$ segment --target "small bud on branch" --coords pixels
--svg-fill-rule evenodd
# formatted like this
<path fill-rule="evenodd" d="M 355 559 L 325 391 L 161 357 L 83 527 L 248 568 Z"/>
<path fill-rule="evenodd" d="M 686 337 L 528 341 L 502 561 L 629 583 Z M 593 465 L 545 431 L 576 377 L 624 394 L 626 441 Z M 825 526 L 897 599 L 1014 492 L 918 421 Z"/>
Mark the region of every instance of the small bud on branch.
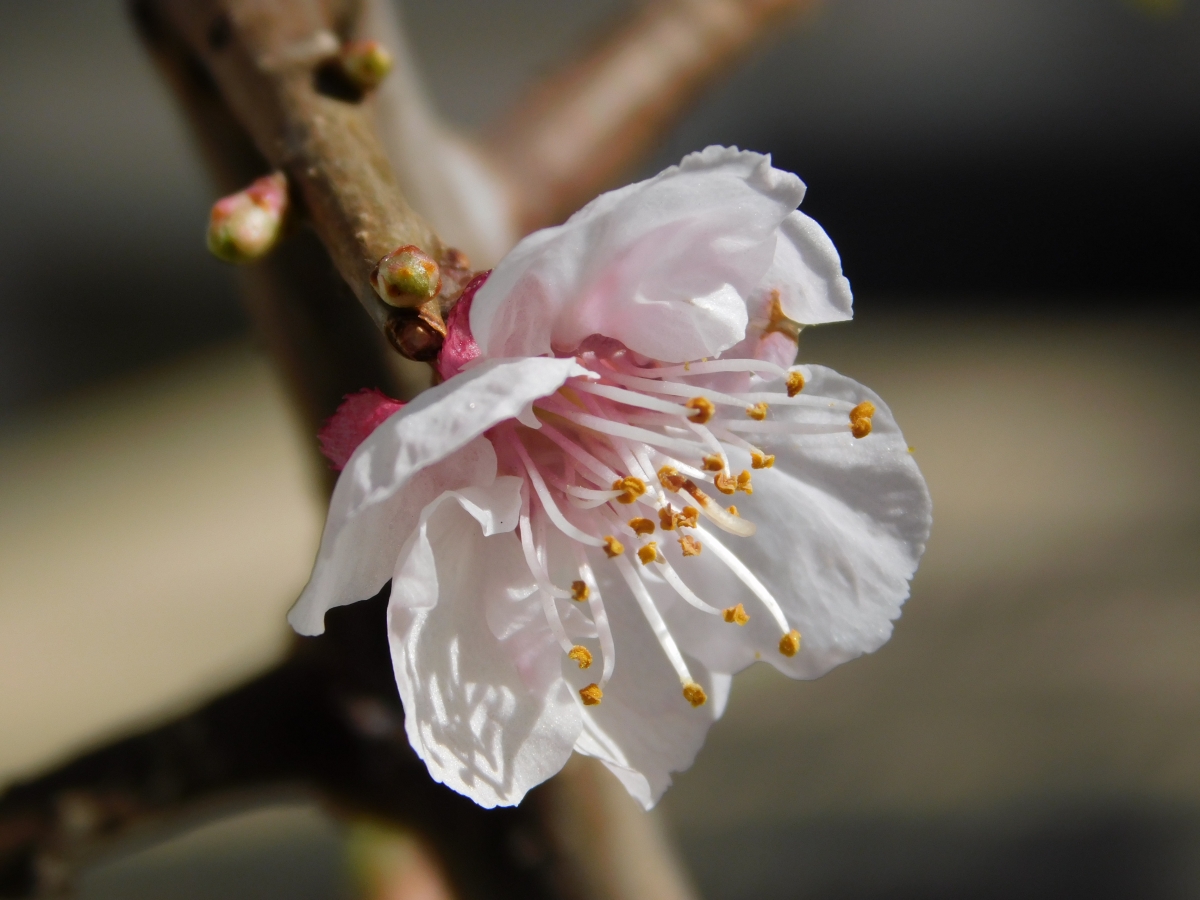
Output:
<path fill-rule="evenodd" d="M 389 305 L 401 308 L 417 307 L 435 297 L 441 289 L 441 276 L 439 266 L 433 258 L 414 245 L 406 245 L 381 258 L 371 275 L 371 283 L 378 295 Z"/>
<path fill-rule="evenodd" d="M 228 263 L 247 263 L 263 258 L 277 243 L 281 235 L 289 205 L 286 178 L 281 171 L 258 179 L 247 188 L 218 200 L 212 207 L 207 236 L 208 249 L 218 258 Z"/>
<path fill-rule="evenodd" d="M 390 72 L 393 66 L 393 57 L 377 40 L 357 40 L 348 42 L 342 46 L 339 55 L 339 62 L 345 76 L 361 91 L 368 92 L 376 88 Z"/>

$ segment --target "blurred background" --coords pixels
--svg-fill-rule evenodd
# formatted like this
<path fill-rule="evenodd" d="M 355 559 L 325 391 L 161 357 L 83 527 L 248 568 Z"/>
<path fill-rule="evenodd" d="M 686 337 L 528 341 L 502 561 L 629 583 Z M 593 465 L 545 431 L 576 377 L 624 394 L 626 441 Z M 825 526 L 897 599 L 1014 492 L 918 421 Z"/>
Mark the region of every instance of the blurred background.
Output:
<path fill-rule="evenodd" d="M 704 898 L 1200 898 L 1200 514 L 1197 292 L 1200 286 L 1200 4 L 1180 0 L 827 0 L 707 93 L 644 166 L 646 175 L 714 141 L 768 152 L 810 185 L 804 207 L 834 238 L 856 293 L 856 322 L 805 332 L 800 353 L 872 385 L 891 403 L 928 479 L 936 507 L 933 539 L 894 639 L 878 654 L 801 685 L 756 668 L 743 674 L 695 767 L 678 778 L 663 807 Z M 182 122 L 115 0 L 11 0 L 0 11 L 0 741 L 0 782 L 33 773 L 98 742 L 180 710 L 276 662 L 287 645 L 283 614 L 306 578 L 324 515 L 310 445 L 241 313 L 233 274 L 206 254 L 202 236 L 213 193 Z M 298 797 L 97 864 L 81 885 L 83 898 L 337 898 L 348 894 L 344 828 Z M 408 0 L 402 8 L 428 90 L 449 122 L 480 128 L 631 5 L 621 0 Z"/>

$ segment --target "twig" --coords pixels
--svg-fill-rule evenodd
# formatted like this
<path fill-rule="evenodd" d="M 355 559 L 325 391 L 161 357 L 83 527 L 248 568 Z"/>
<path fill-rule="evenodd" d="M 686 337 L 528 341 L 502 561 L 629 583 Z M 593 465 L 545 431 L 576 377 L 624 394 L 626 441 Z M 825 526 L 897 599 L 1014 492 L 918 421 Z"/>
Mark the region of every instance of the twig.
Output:
<path fill-rule="evenodd" d="M 612 186 L 636 162 L 641 159 L 700 91 L 724 72 L 759 39 L 782 21 L 814 5 L 818 0 L 655 0 L 586 56 L 536 87 L 514 112 L 503 116 L 485 141 L 488 152 L 509 178 L 521 230 L 526 231 L 558 222 L 603 190 Z"/>

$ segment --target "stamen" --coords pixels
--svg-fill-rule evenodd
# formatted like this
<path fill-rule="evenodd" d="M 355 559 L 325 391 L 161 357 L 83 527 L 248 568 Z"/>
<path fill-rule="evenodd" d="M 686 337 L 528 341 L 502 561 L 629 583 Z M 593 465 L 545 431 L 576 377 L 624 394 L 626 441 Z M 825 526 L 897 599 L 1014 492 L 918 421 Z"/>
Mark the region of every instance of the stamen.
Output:
<path fill-rule="evenodd" d="M 590 590 L 587 584 L 581 580 L 576 580 L 572 582 L 572 588 L 571 599 L 576 602 L 583 602 L 589 599 Z"/>
<path fill-rule="evenodd" d="M 658 510 L 660 526 L 665 532 L 676 529 L 676 515 L 672 507 L 669 503 Z"/>
<path fill-rule="evenodd" d="M 736 485 L 736 489 L 749 495 L 753 494 L 753 489 L 751 481 L 752 477 L 749 471 L 744 470 L 737 476 Z"/>
<path fill-rule="evenodd" d="M 574 386 L 577 391 L 593 394 L 626 405 L 676 415 L 688 416 L 690 410 L 682 405 L 659 399 L 637 392 L 613 386 L 581 381 Z"/>
<path fill-rule="evenodd" d="M 805 380 L 803 374 L 799 371 L 794 370 L 788 372 L 786 380 L 786 386 L 788 397 L 794 397 L 802 391 L 805 385 Z"/>
<path fill-rule="evenodd" d="M 570 538 L 591 546 L 601 546 L 603 542 L 578 528 L 568 521 L 559 510 L 537 468 L 519 438 L 513 435 L 512 443 L 524 466 L 531 482 L 544 509 L 556 527 Z"/>
<path fill-rule="evenodd" d="M 554 413 L 569 421 L 602 434 L 625 438 L 673 450 L 687 456 L 697 455 L 700 448 L 695 443 L 663 435 L 653 431 L 587 413 L 579 412 L 571 408 L 562 408 L 561 403 L 556 403 Z M 556 398 L 545 398 L 550 401 Z"/>
<path fill-rule="evenodd" d="M 636 517 L 628 521 L 629 526 L 638 536 L 643 536 L 651 534 L 655 531 L 655 525 L 653 521 L 644 517 Z"/>
<path fill-rule="evenodd" d="M 603 483 L 608 483 L 617 477 L 617 473 L 550 425 L 543 423 L 540 433 L 555 443 L 592 473 L 600 478 Z"/>
<path fill-rule="evenodd" d="M 741 560 L 713 536 L 701 528 L 696 529 L 703 536 L 715 555 L 757 596 L 775 620 L 785 635 L 789 632 L 790 628 L 780 606 L 773 596 Z"/>
<path fill-rule="evenodd" d="M 671 587 L 687 602 L 697 609 L 708 614 L 717 615 L 720 611 L 701 600 L 683 581 L 671 565 L 665 560 L 660 560 L 657 568 Z"/>
<path fill-rule="evenodd" d="M 607 684 L 615 669 L 615 643 L 601 594 L 583 548 L 579 545 L 573 545 L 581 577 L 589 591 L 589 606 L 597 631 L 603 658 L 603 670 L 599 685 L 602 687 Z"/>
<path fill-rule="evenodd" d="M 683 489 L 686 481 L 673 466 L 662 466 L 657 473 L 658 477 L 663 487 L 670 491 L 677 492 Z"/>
<path fill-rule="evenodd" d="M 622 492 L 620 496 L 616 497 L 617 501 L 623 504 L 632 504 L 646 492 L 646 483 L 639 478 L 632 476 L 626 476 L 613 481 L 612 490 Z"/>
<path fill-rule="evenodd" d="M 761 421 L 765 419 L 768 411 L 768 404 L 765 402 L 759 402 L 747 408 L 746 413 L 749 418 L 757 421 Z"/>
<path fill-rule="evenodd" d="M 590 668 L 593 661 L 593 657 L 590 651 L 585 647 L 581 645 L 575 645 L 568 654 L 569 658 L 577 662 L 578 666 L 581 670 Z"/>
<path fill-rule="evenodd" d="M 692 528 L 696 528 L 700 511 L 695 507 L 689 505 L 684 507 L 676 520 L 677 525 Z"/>
<path fill-rule="evenodd" d="M 700 554 L 703 546 L 692 536 L 684 535 L 679 540 L 683 556 L 686 557 L 696 556 Z"/>
<path fill-rule="evenodd" d="M 737 490 L 738 483 L 731 475 L 719 474 L 714 477 L 714 485 L 722 494 L 731 495 Z"/>
<path fill-rule="evenodd" d="M 786 370 L 768 361 L 744 358 L 730 358 L 732 359 L 691 362 L 680 365 L 658 368 L 627 367 L 622 370 L 634 374 L 643 374 L 648 378 L 665 378 L 681 376 L 693 376 L 731 372 L 738 373 L 760 373 L 773 377 L 782 377 Z"/>
<path fill-rule="evenodd" d="M 579 690 L 583 704 L 586 706 L 593 706 L 598 705 L 602 702 L 603 691 L 597 684 L 593 683 Z"/>
<path fill-rule="evenodd" d="M 694 682 L 691 682 L 684 685 L 682 691 L 684 698 L 690 703 L 692 707 L 697 708 L 705 703 L 707 699 L 706 695 L 701 686 Z"/>
<path fill-rule="evenodd" d="M 752 536 L 756 531 L 756 527 L 753 523 L 738 517 L 731 516 L 717 503 L 709 497 L 690 480 L 686 480 L 684 484 L 684 490 L 698 502 L 700 510 L 707 518 L 723 530 L 735 535 L 743 537 Z"/>
<path fill-rule="evenodd" d="M 676 643 L 670 634 L 646 587 L 627 558 L 621 557 L 616 560 L 618 568 L 638 603 L 647 621 L 659 642 L 666 656 L 677 673 L 681 683 L 685 685 L 694 683 Z"/>
<path fill-rule="evenodd" d="M 604 538 L 604 551 L 609 558 L 616 558 L 621 556 L 624 551 L 624 546 L 613 535 L 606 535 Z"/>
<path fill-rule="evenodd" d="M 872 418 L 876 410 L 874 404 L 869 401 L 863 401 L 851 410 L 849 415 L 851 433 L 857 439 L 863 438 L 870 434 L 872 429 Z"/>
<path fill-rule="evenodd" d="M 651 541 L 637 549 L 637 556 L 644 566 L 659 559 L 658 547 L 656 541 Z"/>
<path fill-rule="evenodd" d="M 723 471 L 725 466 L 723 458 L 716 454 L 711 454 L 703 458 L 704 469 L 707 471 L 717 472 Z"/>
<path fill-rule="evenodd" d="M 750 617 L 745 611 L 743 604 L 739 603 L 734 606 L 723 610 L 722 614 L 725 622 L 738 625 L 743 626 L 748 622 Z"/>
<path fill-rule="evenodd" d="M 689 416 L 690 420 L 698 424 L 703 424 L 709 421 L 715 413 L 715 405 L 709 400 L 701 395 L 690 399 L 684 404 L 689 409 L 694 410 L 693 414 Z"/>
<path fill-rule="evenodd" d="M 780 639 L 779 648 L 782 655 L 789 657 L 794 657 L 800 649 L 801 641 L 800 633 L 796 630 L 791 630 Z"/>
<path fill-rule="evenodd" d="M 752 468 L 756 469 L 773 468 L 775 461 L 775 456 L 766 454 L 758 450 L 753 450 L 751 454 Z"/>

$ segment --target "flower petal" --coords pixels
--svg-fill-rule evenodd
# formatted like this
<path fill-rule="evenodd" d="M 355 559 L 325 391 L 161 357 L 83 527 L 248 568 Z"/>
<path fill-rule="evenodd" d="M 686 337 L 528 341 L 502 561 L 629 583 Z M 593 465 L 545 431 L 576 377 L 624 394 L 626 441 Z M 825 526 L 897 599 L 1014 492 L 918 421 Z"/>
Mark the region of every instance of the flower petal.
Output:
<path fill-rule="evenodd" d="M 816 221 L 799 211 L 794 211 L 780 225 L 773 264 L 764 278 L 761 286 L 769 297 L 771 290 L 778 290 L 782 312 L 790 319 L 801 324 L 810 325 L 849 320 L 853 317 L 852 296 L 849 281 L 843 276 L 840 258 L 830 238 Z"/>
<path fill-rule="evenodd" d="M 515 535 L 507 532 L 486 536 L 469 505 L 496 510 L 504 506 L 513 486 L 505 486 L 494 493 L 488 505 L 482 493 L 443 494 L 422 512 L 422 525 L 397 561 L 388 625 L 394 672 L 405 711 L 405 726 L 409 741 L 434 778 L 485 807 L 518 804 L 528 790 L 560 770 L 569 757 L 581 727 L 579 707 L 561 677 L 531 677 L 516 666 L 508 643 L 519 642 L 536 664 L 557 663 L 560 651 L 544 620 L 530 614 L 537 601 L 530 590 L 532 581 Z M 498 640 L 484 610 L 498 605 L 513 608 L 518 625 Z"/>
<path fill-rule="evenodd" d="M 571 359 L 489 360 L 424 393 L 378 427 L 354 452 L 335 486 L 318 555 L 309 584 L 289 614 L 289 621 L 300 634 L 321 634 L 326 610 L 374 596 L 390 577 L 396 554 L 415 526 L 420 510 L 445 489 L 490 484 L 496 473 L 496 457 L 488 441 L 470 442 L 499 422 L 516 416 L 532 401 L 553 392 L 573 375 L 588 374 Z"/>
<path fill-rule="evenodd" d="M 678 600 L 665 606 L 664 615 L 684 649 L 718 671 L 735 672 L 761 657 L 792 677 L 815 678 L 841 663 L 879 648 L 890 636 L 928 538 L 932 509 L 926 485 L 887 406 L 870 390 L 822 366 L 807 367 L 805 394 L 856 403 L 869 398 L 875 405 L 872 433 L 858 440 L 848 433 L 796 435 L 761 440 L 762 447 L 776 456 L 774 467 L 754 473 L 754 495 L 737 501 L 741 514 L 758 525 L 754 538 L 718 537 L 764 584 L 781 605 L 790 625 L 802 634 L 801 652 L 789 659 L 778 652 L 779 628 L 758 599 L 709 553 L 676 562 L 677 571 L 708 603 L 725 608 L 741 601 L 751 618 L 743 628 L 697 613 Z M 802 407 L 774 407 L 779 418 L 805 415 Z M 741 451 L 733 451 L 730 462 L 736 468 L 749 462 Z"/>
<path fill-rule="evenodd" d="M 476 295 L 471 312 L 471 330 L 485 355 L 539 355 L 572 351 L 593 334 L 607 336 L 648 357 L 673 363 L 713 356 L 743 339 L 747 322 L 746 301 L 768 271 L 775 256 L 776 230 L 803 198 L 804 185 L 795 175 L 771 168 L 770 157 L 734 148 L 710 147 L 651 179 L 600 196 L 562 225 L 531 234 L 503 259 Z"/>

